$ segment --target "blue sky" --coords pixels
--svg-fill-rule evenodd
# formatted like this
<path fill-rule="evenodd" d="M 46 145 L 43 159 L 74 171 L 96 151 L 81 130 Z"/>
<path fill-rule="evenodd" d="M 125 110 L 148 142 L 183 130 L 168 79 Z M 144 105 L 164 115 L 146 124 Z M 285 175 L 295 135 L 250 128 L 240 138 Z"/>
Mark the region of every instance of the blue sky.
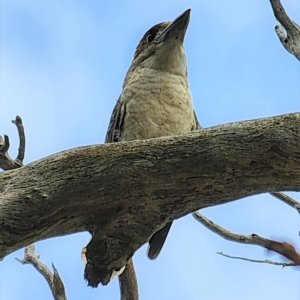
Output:
<path fill-rule="evenodd" d="M 103 143 L 112 108 L 121 91 L 123 78 L 131 62 L 136 45 L 143 34 L 156 23 L 173 19 L 186 9 L 191 8 L 191 19 L 185 40 L 190 85 L 199 122 L 205 127 L 230 122 L 272 116 L 300 110 L 300 69 L 298 61 L 282 47 L 274 31 L 276 22 L 268 0 L 243 0 L 221 1 L 217 0 L 169 1 L 103 1 L 31 0 L 1 0 L 0 132 L 8 134 L 11 139 L 11 155 L 15 157 L 18 146 L 17 131 L 10 122 L 18 113 L 22 118 L 26 129 L 27 143 L 25 164 L 57 152 L 83 145 Z M 300 276 L 297 270 L 228 259 L 217 255 L 217 251 L 250 258 L 281 260 L 277 255 L 271 255 L 261 248 L 231 243 L 222 239 L 199 224 L 189 215 L 175 222 L 162 252 L 157 260 L 149 261 L 146 256 L 146 245 L 138 250 L 134 257 L 141 299 L 203 299 L 207 300 L 224 299 L 300 299 Z M 203 210 L 203 214 L 231 231 L 247 234 L 256 233 L 269 238 L 289 241 L 299 248 L 299 214 L 269 195 L 265 194 Z M 36 244 L 36 251 L 49 266 L 54 262 L 64 282 L 69 299 L 119 299 L 118 281 L 114 279 L 107 287 L 89 288 L 83 280 L 83 265 L 79 253 L 89 240 L 88 232 L 74 235 L 50 239 Z M 44 278 L 30 266 L 22 266 L 13 257 L 23 257 L 22 249 L 5 258 L 0 267 L 0 299 L 53 299 Z M 291 17 L 300 24 L 300 0 L 283 0 L 283 5 Z M 293 193 L 295 197 L 300 200 L 299 194 Z"/>

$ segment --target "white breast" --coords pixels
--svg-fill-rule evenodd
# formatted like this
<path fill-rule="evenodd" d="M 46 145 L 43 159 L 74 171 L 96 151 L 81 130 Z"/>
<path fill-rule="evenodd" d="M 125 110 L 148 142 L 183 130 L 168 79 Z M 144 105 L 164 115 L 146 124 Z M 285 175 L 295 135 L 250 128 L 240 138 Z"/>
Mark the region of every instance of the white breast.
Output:
<path fill-rule="evenodd" d="M 121 134 L 121 140 L 125 141 L 140 139 L 145 139 L 177 134 L 186 133 L 195 128 L 195 123 L 193 111 L 192 100 L 189 90 L 187 79 L 185 77 L 154 69 L 137 68 L 127 81 L 122 94 L 121 99 L 124 105 L 125 113 Z"/>

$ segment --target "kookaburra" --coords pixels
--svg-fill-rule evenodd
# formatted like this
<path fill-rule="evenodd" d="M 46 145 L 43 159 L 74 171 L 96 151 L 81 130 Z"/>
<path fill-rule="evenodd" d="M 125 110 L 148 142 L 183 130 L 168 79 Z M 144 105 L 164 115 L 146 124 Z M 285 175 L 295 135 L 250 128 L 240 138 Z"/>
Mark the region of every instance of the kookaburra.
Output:
<path fill-rule="evenodd" d="M 183 43 L 190 17 L 190 8 L 173 21 L 160 23 L 154 26 L 146 32 L 140 41 L 136 49 L 133 60 L 126 75 L 123 85 L 123 90 L 113 110 L 105 141 L 107 143 L 147 139 L 187 133 L 200 127 L 194 112 L 192 99 L 188 83 L 186 57 Z M 150 259 L 155 259 L 161 250 L 171 226 L 172 222 L 168 222 L 150 237 L 147 254 Z"/>

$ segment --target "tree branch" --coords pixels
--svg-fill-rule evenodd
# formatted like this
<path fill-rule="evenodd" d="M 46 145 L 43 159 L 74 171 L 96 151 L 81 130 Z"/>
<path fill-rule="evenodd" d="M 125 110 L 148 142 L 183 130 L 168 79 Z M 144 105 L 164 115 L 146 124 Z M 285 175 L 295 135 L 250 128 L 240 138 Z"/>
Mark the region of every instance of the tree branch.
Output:
<path fill-rule="evenodd" d="M 294 263 L 277 262 L 266 259 L 267 260 L 261 260 L 253 259 L 242 257 L 228 255 L 222 252 L 217 252 L 217 254 L 221 255 L 228 258 L 235 259 L 243 260 L 245 261 L 257 263 L 263 263 L 270 264 L 278 266 L 286 267 L 293 266 L 298 266 Z"/>
<path fill-rule="evenodd" d="M 29 264 L 33 265 L 36 270 L 45 278 L 50 288 L 52 293 L 55 300 L 67 300 L 63 283 L 53 263 L 52 262 L 53 273 L 39 260 L 39 256 L 35 255 L 35 244 L 30 245 L 25 247 L 23 261 L 16 257 L 16 260 L 23 264 Z M 9 170 L 21 167 L 23 163 L 25 152 L 25 131 L 22 123 L 22 119 L 18 116 L 16 116 L 16 119 L 11 122 L 17 126 L 20 143 L 16 160 L 12 160 L 7 153 L 9 146 L 9 137 L 6 135 L 4 135 L 5 140 L 4 141 L 0 135 L 0 166 L 5 170 Z"/>
<path fill-rule="evenodd" d="M 169 221 L 183 216 L 199 209 L 239 199 L 243 197 L 265 192 L 287 190 L 300 191 L 300 162 L 300 113 L 294 113 L 276 117 L 229 124 L 210 128 L 185 135 L 138 141 L 82 147 L 58 153 L 15 170 L 0 173 L 0 231 L 4 233 L 0 238 L 0 256 L 2 257 L 37 240 L 87 230 L 94 236 L 87 247 L 87 263 L 85 273 L 87 280 L 91 271 L 96 271 L 93 284 L 108 283 L 113 273 L 125 266 L 135 251 L 147 241 L 152 233 Z"/>
<path fill-rule="evenodd" d="M 121 275 L 119 275 L 119 283 L 121 294 L 121 299 L 124 300 L 137 300 L 139 299 L 138 294 L 138 289 L 137 280 L 133 263 L 132 259 L 130 259 L 127 264 L 125 269 Z"/>
<path fill-rule="evenodd" d="M 52 262 L 52 266 L 54 274 L 52 275 L 49 269 L 43 264 L 39 260 L 39 256 L 36 256 L 34 252 L 35 248 L 34 244 L 25 247 L 25 256 L 23 260 L 16 258 L 20 263 L 25 264 L 30 263 L 43 275 L 51 289 L 54 299 L 60 300 L 67 299 L 65 295 L 63 283 L 53 263 Z M 18 151 L 18 155 L 15 161 L 14 161 L 8 156 L 7 152 L 9 148 L 9 137 L 5 134 L 5 143 L 0 135 L 0 158 L 1 160 L 1 151 L 2 153 L 3 161 L 0 160 L 0 167 L 3 166 L 3 170 L 9 170 L 21 167 L 24 158 L 25 152 L 25 131 L 22 123 L 22 119 L 18 116 L 11 122 L 17 126 L 19 136 L 20 144 Z M 124 300 L 130 299 L 133 300 L 138 300 L 138 289 L 137 280 L 135 274 L 134 266 L 132 260 L 129 260 L 126 267 L 126 271 L 118 277 L 120 285 L 120 289 L 121 299 Z M 2 150 L 1 147 L 1 141 L 2 143 Z"/>
<path fill-rule="evenodd" d="M 22 119 L 18 116 L 16 116 L 16 119 L 11 122 L 17 126 L 20 142 L 19 149 L 17 158 L 15 160 L 11 159 L 9 155 L 8 154 L 9 146 L 10 148 L 9 137 L 5 134 L 3 139 L 0 134 L 0 168 L 1 168 L 6 171 L 7 170 L 15 169 L 20 167 L 23 166 L 23 162 L 25 151 L 25 134 L 24 129 L 22 123 Z"/>
<path fill-rule="evenodd" d="M 12 123 L 16 125 L 18 132 L 20 142 L 18 151 L 18 155 L 16 159 L 21 162 L 23 163 L 24 158 L 25 154 L 25 133 L 24 128 L 22 123 L 22 119 L 18 116 L 17 115 L 15 120 L 12 120 Z"/>
<path fill-rule="evenodd" d="M 270 0 L 271 5 L 275 16 L 277 20 L 280 24 L 274 27 L 279 39 L 286 50 L 292 54 L 300 61 L 300 26 L 295 22 L 290 19 L 286 13 L 280 1 L 281 0 Z"/>
<path fill-rule="evenodd" d="M 33 243 L 25 248 L 24 258 L 22 260 L 18 258 L 16 258 L 16 260 L 23 264 L 31 264 L 46 280 L 50 288 L 52 293 L 55 300 L 67 300 L 63 283 L 58 273 L 58 272 L 53 263 L 52 262 L 53 274 L 51 272 L 46 265 L 42 263 L 39 259 L 39 258 L 40 257 L 35 254 L 35 247 Z"/>
<path fill-rule="evenodd" d="M 300 203 L 295 200 L 287 195 L 283 193 L 279 192 L 271 192 L 270 194 L 276 198 L 282 201 L 288 205 L 292 207 L 297 210 L 300 215 Z"/>
<path fill-rule="evenodd" d="M 230 231 L 220 226 L 208 219 L 198 212 L 193 213 L 194 218 L 207 228 L 225 239 L 234 242 L 246 244 L 257 245 L 269 250 L 273 251 L 283 256 L 294 263 L 288 265 L 295 266 L 300 266 L 300 254 L 298 254 L 293 246 L 285 242 L 280 242 L 271 240 L 261 237 L 256 234 L 247 235 L 237 234 Z M 250 261 L 254 261 L 249 259 L 243 259 Z M 222 254 L 225 256 L 229 257 L 229 256 Z M 287 266 L 287 264 L 284 265 Z"/>

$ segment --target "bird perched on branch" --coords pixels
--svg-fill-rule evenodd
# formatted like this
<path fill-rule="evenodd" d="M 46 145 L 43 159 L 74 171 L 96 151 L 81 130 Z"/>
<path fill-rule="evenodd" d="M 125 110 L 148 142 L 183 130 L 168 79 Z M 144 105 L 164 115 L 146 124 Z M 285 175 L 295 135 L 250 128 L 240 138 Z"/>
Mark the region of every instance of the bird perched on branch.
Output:
<path fill-rule="evenodd" d="M 190 8 L 172 22 L 163 22 L 154 26 L 144 34 L 136 49 L 133 60 L 126 75 L 123 85 L 123 89 L 112 113 L 105 141 L 106 143 L 147 139 L 186 133 L 194 130 L 200 127 L 193 109 L 192 99 L 188 84 L 186 58 L 183 43 L 190 17 Z M 168 222 L 158 231 L 154 233 L 150 239 L 147 254 L 150 259 L 154 259 L 159 255 L 171 226 L 172 222 Z"/>

